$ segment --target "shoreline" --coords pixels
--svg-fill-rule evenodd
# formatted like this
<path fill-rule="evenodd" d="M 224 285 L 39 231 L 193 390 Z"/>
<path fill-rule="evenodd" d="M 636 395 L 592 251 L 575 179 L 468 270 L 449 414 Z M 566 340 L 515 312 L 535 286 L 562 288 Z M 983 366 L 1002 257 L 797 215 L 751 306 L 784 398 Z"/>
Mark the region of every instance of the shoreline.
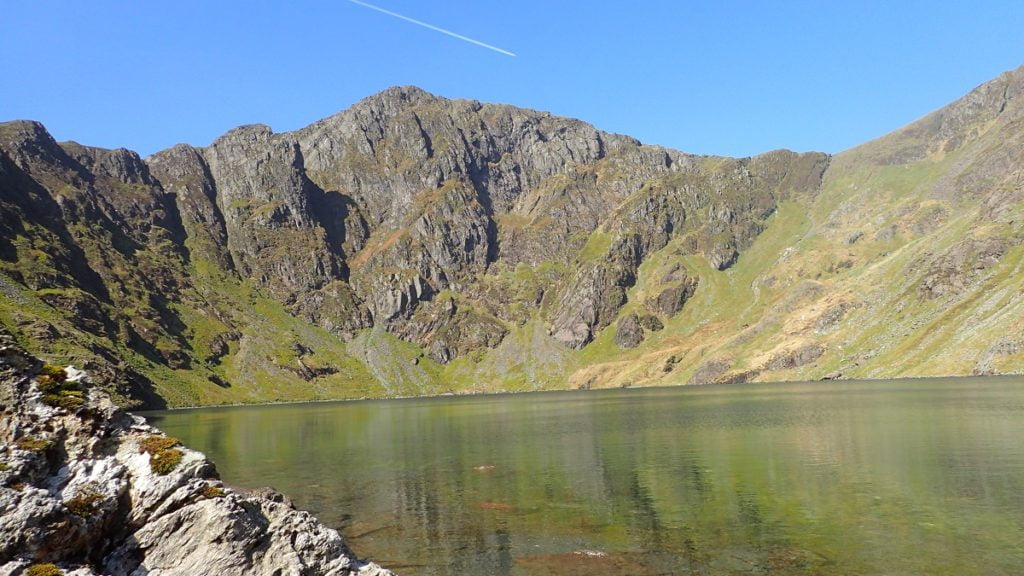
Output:
<path fill-rule="evenodd" d="M 884 381 L 892 381 L 896 382 L 955 379 L 997 379 L 1024 378 L 1024 373 L 1015 373 L 975 375 L 907 376 L 887 378 L 848 378 L 808 380 L 755 381 L 732 383 L 686 384 L 595 388 L 576 388 L 481 392 L 460 392 L 437 394 L 303 400 L 180 406 L 159 409 L 127 410 L 133 414 L 144 416 L 166 412 L 228 408 L 263 407 L 311 404 L 397 401 L 423 399 L 459 398 L 491 396 L 495 397 L 530 394 L 557 393 L 578 393 L 635 390 L 704 389 L 759 385 L 774 385 L 815 384 L 831 382 L 838 383 L 874 383 Z"/>
<path fill-rule="evenodd" d="M 288 497 L 270 488 L 250 490 L 223 483 L 211 460 L 133 414 L 120 409 L 85 371 L 47 365 L 0 333 L 0 516 L 0 574 L 59 574 L 124 576 L 154 572 L 170 575 L 207 574 L 213 565 L 220 576 L 245 576 L 251 574 L 321 574 L 325 576 L 395 576 L 391 571 L 356 556 L 338 531 L 325 525 L 310 513 L 295 508 Z"/>

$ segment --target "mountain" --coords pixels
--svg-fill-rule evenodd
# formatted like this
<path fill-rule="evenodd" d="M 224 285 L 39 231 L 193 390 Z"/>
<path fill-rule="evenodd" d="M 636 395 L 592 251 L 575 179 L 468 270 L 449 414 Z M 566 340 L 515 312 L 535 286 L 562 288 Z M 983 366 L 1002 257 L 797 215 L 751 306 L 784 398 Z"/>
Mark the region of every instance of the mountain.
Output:
<path fill-rule="evenodd" d="M 837 155 L 777 151 L 742 159 L 689 155 L 598 130 L 582 122 L 503 105 L 439 98 L 416 88 L 392 88 L 296 132 L 277 134 L 261 124 L 234 129 L 203 149 L 182 144 L 143 159 L 133 152 L 56 142 L 38 122 L 0 123 L 0 324 L 32 352 L 100 372 L 122 403 L 163 406 L 497 391 L 777 380 L 1008 373 L 1024 370 L 1022 247 L 1024 196 L 1024 67 L 979 87 L 960 100 L 896 132 Z"/>

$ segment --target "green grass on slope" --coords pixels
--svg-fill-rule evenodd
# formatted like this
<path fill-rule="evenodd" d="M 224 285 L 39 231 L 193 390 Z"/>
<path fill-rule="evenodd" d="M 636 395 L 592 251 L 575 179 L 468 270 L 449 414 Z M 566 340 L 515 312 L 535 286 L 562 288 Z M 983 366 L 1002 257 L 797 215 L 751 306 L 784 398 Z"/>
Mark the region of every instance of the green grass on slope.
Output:
<path fill-rule="evenodd" d="M 828 295 L 851 294 L 858 305 L 832 334 L 810 334 L 829 349 L 813 366 L 790 372 L 764 374 L 763 379 L 793 378 L 813 379 L 838 369 L 848 377 L 882 377 L 969 374 L 980 356 L 1004 335 L 1019 332 L 1022 311 L 1020 302 L 1019 250 L 1005 255 L 999 265 L 961 294 L 929 300 L 919 293 L 919 287 L 934 260 L 967 239 L 985 236 L 1008 237 L 1015 234 L 1011 227 L 986 224 L 979 219 L 977 200 L 967 199 L 942 200 L 950 170 L 957 170 L 963 150 L 936 161 L 926 160 L 910 166 L 868 166 L 833 177 L 822 191 L 812 211 L 814 224 L 806 240 L 795 247 L 789 261 L 805 269 L 798 275 L 808 279 L 815 262 L 833 255 L 850 256 L 851 267 L 821 278 Z M 843 241 L 855 232 L 862 236 L 852 246 Z M 886 230 L 895 231 L 883 239 L 879 235 Z M 1008 359 L 1001 369 L 1011 366 L 1015 360 Z M 787 334 L 775 334 L 782 341 Z"/>
<path fill-rule="evenodd" d="M 565 388 L 565 368 L 570 352 L 548 335 L 546 324 L 539 314 L 535 314 L 525 324 L 513 328 L 497 348 L 490 350 L 481 350 L 453 361 L 446 366 L 440 378 L 446 392 L 467 392 L 472 393 L 495 392 L 518 392 Z"/>
<path fill-rule="evenodd" d="M 1023 249 L 1018 246 L 1004 257 L 994 272 L 980 284 L 949 303 L 942 300 L 919 304 L 908 312 L 911 328 L 888 350 L 880 354 L 867 365 L 866 375 L 905 376 L 937 376 L 955 373 L 969 373 L 971 368 L 985 352 L 1004 336 L 1019 333 L 1019 323 L 1024 314 L 1024 305 L 1021 301 Z M 864 338 L 865 347 L 870 341 L 870 335 Z"/>
<path fill-rule="evenodd" d="M 180 307 L 180 311 L 191 330 L 191 343 L 199 356 L 203 356 L 216 336 L 235 331 L 237 337 L 229 342 L 229 354 L 209 369 L 229 384 L 225 388 L 206 379 L 195 391 L 196 404 L 207 404 L 300 401 L 385 396 L 386 392 L 374 379 L 368 369 L 348 351 L 346 344 L 337 337 L 290 314 L 280 303 L 262 296 L 253 288 L 223 275 L 212 267 L 197 263 L 197 280 L 202 286 L 211 305 L 209 309 Z M 311 369 L 329 369 L 326 373 L 307 382 L 298 373 L 302 366 Z M 220 318 L 214 315 L 214 310 L 219 310 Z M 309 351 L 301 355 L 298 350 Z"/>
<path fill-rule="evenodd" d="M 1024 363 L 1024 354 L 990 353 L 994 344 L 1022 329 L 1021 248 L 1010 251 L 995 268 L 971 278 L 965 293 L 929 300 L 918 289 L 934 262 L 966 239 L 990 236 L 1010 238 L 1015 234 L 1012 225 L 986 224 L 979 219 L 979 201 L 950 194 L 951 184 L 973 152 L 969 148 L 909 165 L 878 165 L 857 161 L 857 151 L 840 156 L 819 194 L 808 204 L 786 203 L 771 217 L 765 230 L 729 271 L 711 270 L 702 257 L 681 255 L 679 238 L 644 262 L 621 315 L 642 311 L 642 302 L 658 289 L 657 282 L 670 265 L 678 261 L 701 280 L 695 295 L 661 332 L 651 332 L 637 349 L 623 351 L 614 344 L 615 322 L 599 333 L 591 344 L 573 356 L 570 383 L 603 386 L 685 383 L 700 366 L 713 358 L 727 360 L 733 373 L 755 369 L 758 380 L 815 379 L 839 370 L 847 377 L 880 377 L 969 374 L 980 357 L 990 355 L 992 365 L 1003 371 Z M 808 343 L 824 347 L 824 355 L 801 367 L 765 371 L 771 360 Z M 824 322 L 832 313 L 838 320 Z"/>
<path fill-rule="evenodd" d="M 441 368 L 416 345 L 402 340 L 378 327 L 364 330 L 348 345 L 349 353 L 366 368 L 367 378 L 366 382 L 377 388 L 375 392 L 367 396 L 384 397 L 430 395 L 440 394 L 446 391 L 440 384 L 439 372 Z"/>
<path fill-rule="evenodd" d="M 154 382 L 157 393 L 172 405 L 194 404 L 199 397 L 195 392 L 205 381 L 205 376 L 188 371 L 173 371 L 146 358 L 134 351 L 95 335 L 82 331 L 63 317 L 61 313 L 41 300 L 39 294 L 53 293 L 53 290 L 43 290 L 38 293 L 23 287 L 4 275 L 0 274 L 0 321 L 19 341 L 27 350 L 52 364 L 84 366 L 97 357 L 94 351 L 106 347 L 129 365 Z M 32 330 L 51 330 L 50 339 L 31 335 Z M 112 390 L 115 400 L 121 403 L 128 403 L 128 399 Z"/>
<path fill-rule="evenodd" d="M 645 341 L 634 350 L 622 350 L 614 342 L 615 323 L 598 333 L 594 341 L 574 356 L 573 367 L 585 373 L 590 367 L 604 365 L 614 366 L 615 376 L 610 384 L 617 385 L 685 383 L 703 360 L 721 355 L 743 359 L 744 349 L 757 347 L 758 341 L 752 341 L 743 348 L 728 345 L 727 336 L 739 333 L 745 325 L 753 325 L 785 290 L 784 279 L 771 290 L 756 281 L 770 270 L 784 250 L 801 239 L 809 226 L 806 209 L 798 203 L 787 202 L 770 218 L 768 227 L 748 250 L 744 251 L 735 265 L 724 272 L 712 269 L 701 256 L 683 255 L 680 247 L 684 239 L 678 239 L 648 258 L 639 268 L 637 284 L 628 293 L 629 301 L 619 315 L 643 311 L 642 302 L 660 289 L 659 280 L 673 263 L 681 263 L 689 274 L 699 278 L 698 289 L 679 314 L 665 321 L 665 328 L 657 332 L 648 332 Z M 671 354 L 682 360 L 670 374 L 660 368 Z"/>
<path fill-rule="evenodd" d="M 0 322 L 32 352 L 53 363 L 84 365 L 96 356 L 92 350 L 106 348 L 152 382 L 156 393 L 171 406 L 186 406 L 375 397 L 424 393 L 419 389 L 404 385 L 391 392 L 375 379 L 371 370 L 352 354 L 341 339 L 290 314 L 280 303 L 262 296 L 254 289 L 221 272 L 211 263 L 198 259 L 193 263 L 194 283 L 202 288 L 187 294 L 187 301 L 169 304 L 185 326 L 184 336 L 194 352 L 190 368 L 174 369 L 150 359 L 118 342 L 84 332 L 62 313 L 41 300 L 40 296 L 62 294 L 68 290 L 42 290 L 37 293 L 4 276 L 0 276 Z M 228 336 L 228 355 L 207 365 L 212 343 L 220 336 Z M 49 341 L 30 334 L 34 330 L 55 330 Z M 301 376 L 303 368 L 320 372 L 308 381 Z"/>
<path fill-rule="evenodd" d="M 1010 327 L 1006 321 L 969 322 L 970 317 L 991 317 L 993 301 L 1001 301 L 999 307 L 1013 306 L 1013 277 L 1005 271 L 1014 267 L 1012 255 L 1006 256 L 994 275 L 962 297 L 926 300 L 917 291 L 931 261 L 973 235 L 1005 235 L 1013 230 L 995 229 L 987 231 L 979 224 L 977 202 L 970 199 L 941 200 L 951 170 L 957 170 L 972 150 L 961 150 L 937 160 L 926 160 L 910 165 L 849 167 L 832 178 L 819 197 L 814 213 L 822 234 L 828 234 L 827 225 L 837 225 L 842 233 L 848 233 L 855 227 L 863 228 L 866 240 L 856 245 L 865 248 L 874 246 L 882 251 L 866 255 L 864 268 L 857 267 L 837 277 L 835 282 L 856 291 L 863 306 L 850 314 L 841 327 L 842 336 L 824 360 L 827 369 L 842 369 L 849 377 L 881 377 L 962 374 L 969 373 L 981 350 L 999 339 L 999 331 Z M 895 236 L 887 241 L 873 240 L 872 235 L 887 229 L 895 230 Z M 804 372 L 804 378 L 822 375 Z"/>

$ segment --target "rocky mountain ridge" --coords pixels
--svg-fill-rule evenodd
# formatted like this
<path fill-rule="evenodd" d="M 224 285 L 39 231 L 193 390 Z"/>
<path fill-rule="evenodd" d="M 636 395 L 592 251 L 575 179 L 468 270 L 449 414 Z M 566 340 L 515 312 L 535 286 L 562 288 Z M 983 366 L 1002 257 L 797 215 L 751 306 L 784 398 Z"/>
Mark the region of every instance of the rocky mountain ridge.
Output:
<path fill-rule="evenodd" d="M 415 88 L 392 88 L 297 132 L 278 134 L 260 125 L 235 128 L 205 148 L 180 145 L 144 159 L 127 150 L 106 150 L 54 141 L 38 122 L 0 123 L 0 319 L 27 347 L 109 374 L 120 398 L 153 406 L 484 391 L 832 377 L 863 377 L 1006 372 L 1024 367 L 1016 342 L 998 340 L 1017 322 L 980 300 L 990 291 L 1015 308 L 1021 191 L 1021 70 L 1017 69 L 901 131 L 836 156 L 778 151 L 743 159 L 693 156 L 602 132 L 584 123 L 508 106 L 440 98 Z M 975 334 L 966 331 L 960 314 L 974 315 Z M 915 361 L 899 360 L 909 348 Z"/>

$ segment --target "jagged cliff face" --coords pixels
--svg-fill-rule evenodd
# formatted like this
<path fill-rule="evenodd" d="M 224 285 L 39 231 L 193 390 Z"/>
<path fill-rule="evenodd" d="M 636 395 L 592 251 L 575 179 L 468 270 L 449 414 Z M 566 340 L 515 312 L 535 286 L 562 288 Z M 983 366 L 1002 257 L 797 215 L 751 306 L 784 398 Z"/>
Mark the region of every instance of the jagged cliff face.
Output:
<path fill-rule="evenodd" d="M 445 361 L 480 347 L 497 345 L 508 330 L 502 324 L 527 318 L 500 318 L 500 308 L 537 302 L 498 300 L 479 289 L 481 279 L 502 270 L 552 263 L 564 269 L 554 284 L 543 289 L 562 304 L 549 322 L 554 339 L 578 349 L 614 318 L 643 258 L 681 234 L 695 233 L 694 252 L 707 254 L 723 269 L 756 236 L 782 196 L 813 191 L 828 160 L 824 156 L 778 153 L 748 161 L 726 161 L 711 168 L 712 161 L 639 145 L 634 139 L 602 133 L 582 123 L 508 107 L 441 99 L 411 88 L 389 90 L 340 114 L 295 133 L 275 135 L 264 125 L 235 129 L 201 152 L 180 147 L 154 156 L 147 162 L 165 190 L 204 200 L 203 210 L 181 209 L 190 229 L 205 221 L 218 232 L 206 257 L 250 280 L 299 315 L 348 339 L 359 329 L 377 325 L 429 349 L 436 360 Z M 578 256 L 595 230 L 611 239 L 587 262 L 579 262 Z M 433 336 L 457 329 L 461 336 L 443 342 Z M 459 309 L 475 307 L 482 312 L 458 315 Z M 429 320 L 415 317 L 421 307 L 428 309 Z M 453 298 L 434 298 L 448 291 Z"/>
<path fill-rule="evenodd" d="M 265 126 L 238 127 L 204 149 L 180 145 L 143 160 L 131 152 L 55 143 L 38 123 L 0 124 L 0 263 L 6 306 L 0 320 L 43 348 L 85 357 L 98 367 L 122 365 L 122 395 L 173 404 L 552 387 L 823 376 L 825 368 L 855 375 L 865 362 L 848 358 L 835 328 L 879 301 L 855 292 L 911 282 L 921 303 L 970 291 L 1013 250 L 1020 199 L 1020 70 L 899 132 L 836 157 L 780 151 L 745 159 L 699 157 L 654 147 L 574 121 L 512 107 L 438 98 L 414 88 L 393 88 L 295 133 L 275 134 Z M 825 332 L 794 328 L 792 319 L 825 310 L 835 319 Z M 925 245 L 941 237 L 960 241 L 944 253 L 926 253 Z M 1002 218 L 999 232 L 980 232 L 992 218 Z"/>

